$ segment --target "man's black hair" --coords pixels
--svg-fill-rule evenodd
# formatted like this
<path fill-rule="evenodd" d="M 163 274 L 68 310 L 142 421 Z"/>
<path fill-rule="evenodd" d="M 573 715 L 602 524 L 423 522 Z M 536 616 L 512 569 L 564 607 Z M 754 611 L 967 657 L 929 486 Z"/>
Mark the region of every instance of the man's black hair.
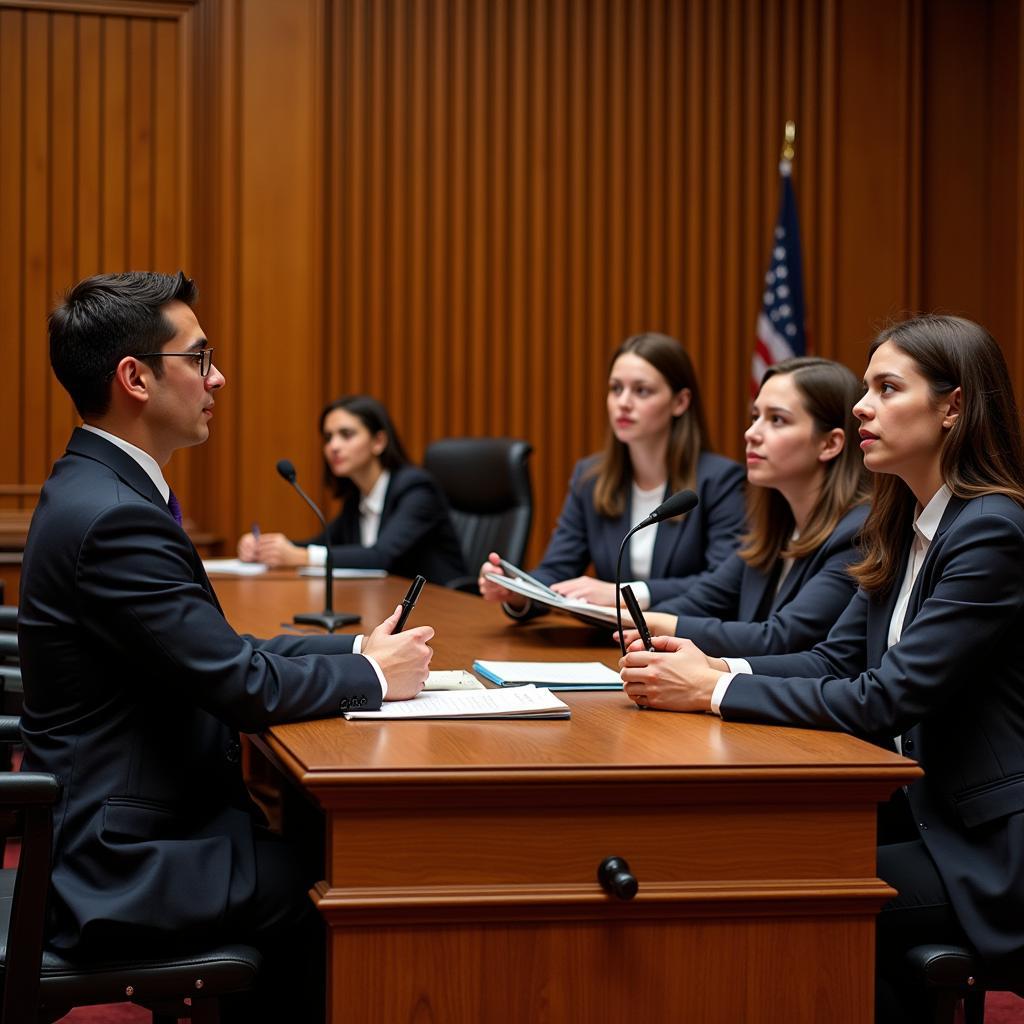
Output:
<path fill-rule="evenodd" d="M 123 357 L 158 352 L 175 334 L 174 328 L 163 314 L 162 307 L 175 299 L 193 307 L 198 296 L 196 284 L 180 270 L 176 275 L 142 272 L 96 275 L 75 284 L 49 316 L 49 348 L 51 365 L 59 381 L 68 392 L 82 418 L 101 416 L 109 410 L 111 378 Z M 153 373 L 159 378 L 163 371 L 161 360 L 154 360 Z"/>

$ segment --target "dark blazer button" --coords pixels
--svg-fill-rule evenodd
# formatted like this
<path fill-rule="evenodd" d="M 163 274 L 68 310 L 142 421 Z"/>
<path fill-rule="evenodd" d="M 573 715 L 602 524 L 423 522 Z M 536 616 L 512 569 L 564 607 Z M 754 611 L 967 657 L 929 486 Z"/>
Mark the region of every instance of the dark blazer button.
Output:
<path fill-rule="evenodd" d="M 914 745 L 912 738 L 907 738 L 902 741 L 902 746 L 904 750 L 912 750 Z"/>
<path fill-rule="evenodd" d="M 367 698 L 363 697 L 362 696 L 359 700 L 359 705 L 361 706 L 365 706 L 367 702 Z"/>
<path fill-rule="evenodd" d="M 236 741 L 232 741 L 227 746 L 225 752 L 226 760 L 231 764 L 238 764 L 241 759 L 241 745 Z"/>
<path fill-rule="evenodd" d="M 347 697 L 341 699 L 340 705 L 342 710 L 347 710 L 349 707 L 349 700 Z"/>
<path fill-rule="evenodd" d="M 923 822 L 919 822 L 918 825 L 919 829 L 924 830 L 928 830 L 928 826 L 927 824 Z"/>

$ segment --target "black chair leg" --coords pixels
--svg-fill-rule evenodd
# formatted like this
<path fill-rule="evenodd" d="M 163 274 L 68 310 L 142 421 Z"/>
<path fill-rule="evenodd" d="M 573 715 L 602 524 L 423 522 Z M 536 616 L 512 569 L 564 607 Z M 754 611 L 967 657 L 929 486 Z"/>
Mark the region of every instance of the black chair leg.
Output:
<path fill-rule="evenodd" d="M 984 1019 L 985 997 L 986 994 L 984 990 L 969 993 L 964 1000 L 964 1016 L 965 1024 L 983 1024 Z"/>

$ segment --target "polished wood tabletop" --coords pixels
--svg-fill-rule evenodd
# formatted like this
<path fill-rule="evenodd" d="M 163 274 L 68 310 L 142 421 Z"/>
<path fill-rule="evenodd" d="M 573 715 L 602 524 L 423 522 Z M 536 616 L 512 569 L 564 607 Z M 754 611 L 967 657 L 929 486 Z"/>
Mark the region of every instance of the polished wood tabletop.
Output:
<path fill-rule="evenodd" d="M 717 779 L 753 771 L 779 779 L 799 780 L 835 769 L 847 777 L 891 779 L 894 772 L 909 781 L 919 773 L 914 763 L 843 734 L 723 722 L 716 717 L 640 710 L 618 690 L 560 694 L 572 708 L 572 719 L 529 722 L 347 722 L 337 718 L 276 727 L 272 732 L 305 773 L 331 774 L 375 767 L 404 772 L 480 769 L 483 763 L 493 772 L 570 770 L 665 778 L 682 771 L 692 778 L 702 771 Z M 474 596 L 427 585 L 409 623 L 435 628 L 433 669 L 469 669 L 478 657 L 499 660 L 599 661 L 616 668 L 619 654 L 610 634 L 556 613 L 522 624 L 510 620 L 499 608 Z M 323 606 L 323 581 L 272 572 L 260 578 L 214 577 L 214 583 L 228 619 L 241 631 L 262 637 L 290 630 L 290 615 Z M 368 631 L 390 612 L 406 592 L 407 580 L 392 577 L 385 580 L 340 581 L 335 584 L 335 609 L 360 611 L 364 621 L 347 632 Z"/>

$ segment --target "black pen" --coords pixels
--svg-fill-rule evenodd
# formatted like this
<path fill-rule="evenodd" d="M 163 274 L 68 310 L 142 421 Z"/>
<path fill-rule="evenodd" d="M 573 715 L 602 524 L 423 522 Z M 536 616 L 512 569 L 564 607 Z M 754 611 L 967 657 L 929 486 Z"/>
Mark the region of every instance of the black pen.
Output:
<path fill-rule="evenodd" d="M 402 610 L 397 624 L 393 633 L 401 632 L 404 628 L 410 614 L 417 602 L 420 593 L 426 581 L 424 576 L 417 575 L 412 582 L 408 591 L 402 602 Z"/>
<path fill-rule="evenodd" d="M 647 652 L 655 652 L 656 648 L 654 647 L 650 633 L 637 600 L 631 589 L 630 585 L 626 584 L 621 589 L 621 593 L 634 624 L 638 630 Z"/>

